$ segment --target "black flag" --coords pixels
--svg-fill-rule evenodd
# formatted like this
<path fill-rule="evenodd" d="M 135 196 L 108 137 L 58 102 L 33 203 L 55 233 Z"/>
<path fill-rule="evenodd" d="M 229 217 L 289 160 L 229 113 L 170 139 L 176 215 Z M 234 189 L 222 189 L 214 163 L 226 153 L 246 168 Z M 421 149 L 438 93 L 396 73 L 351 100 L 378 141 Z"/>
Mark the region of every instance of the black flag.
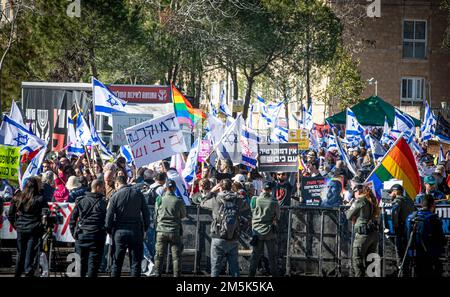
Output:
<path fill-rule="evenodd" d="M 445 142 L 450 143 L 450 123 L 441 115 L 443 114 L 439 114 L 437 119 L 435 133 L 436 135 L 440 140 L 441 141 Z"/>

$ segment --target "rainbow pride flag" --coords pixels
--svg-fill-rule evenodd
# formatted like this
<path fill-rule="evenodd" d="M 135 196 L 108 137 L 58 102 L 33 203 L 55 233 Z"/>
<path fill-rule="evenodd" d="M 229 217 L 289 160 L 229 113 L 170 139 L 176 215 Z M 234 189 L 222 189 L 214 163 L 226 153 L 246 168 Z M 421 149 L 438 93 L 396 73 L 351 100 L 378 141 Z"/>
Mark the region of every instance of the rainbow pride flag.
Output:
<path fill-rule="evenodd" d="M 377 194 L 377 198 L 380 199 L 383 187 L 383 182 L 393 179 L 403 180 L 403 187 L 408 197 L 414 199 L 421 190 L 421 182 L 414 156 L 409 146 L 403 137 L 399 137 L 397 141 L 393 145 L 383 158 L 381 162 L 372 172 L 367 179 L 366 182 L 373 182 L 375 190 Z"/>
<path fill-rule="evenodd" d="M 180 124 L 189 124 L 192 128 L 198 120 L 206 117 L 205 113 L 199 109 L 194 108 L 191 104 L 179 90 L 171 83 L 173 101 L 175 113 L 177 117 Z"/>

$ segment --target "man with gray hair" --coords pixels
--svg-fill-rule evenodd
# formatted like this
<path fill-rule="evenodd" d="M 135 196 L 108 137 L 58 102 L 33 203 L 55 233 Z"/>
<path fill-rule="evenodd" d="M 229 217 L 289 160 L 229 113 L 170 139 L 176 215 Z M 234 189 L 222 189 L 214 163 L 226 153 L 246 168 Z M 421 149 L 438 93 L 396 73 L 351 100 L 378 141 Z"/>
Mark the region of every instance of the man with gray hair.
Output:
<path fill-rule="evenodd" d="M 54 174 L 52 171 L 49 171 L 42 173 L 42 175 L 43 197 L 46 202 L 48 202 L 52 201 L 53 197 L 54 189 L 55 191 L 54 184 Z"/>

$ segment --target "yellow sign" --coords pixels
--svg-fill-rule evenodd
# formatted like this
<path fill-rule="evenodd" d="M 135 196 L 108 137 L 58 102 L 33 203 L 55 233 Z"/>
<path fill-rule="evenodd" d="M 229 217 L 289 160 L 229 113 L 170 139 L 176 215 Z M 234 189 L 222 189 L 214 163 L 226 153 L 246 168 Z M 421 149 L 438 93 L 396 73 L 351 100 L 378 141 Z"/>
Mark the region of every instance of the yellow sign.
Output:
<path fill-rule="evenodd" d="M 11 179 L 18 180 L 18 174 L 20 158 L 20 148 L 16 147 L 0 145 L 0 178 L 5 179 Z"/>
<path fill-rule="evenodd" d="M 308 133 L 306 130 L 298 129 L 290 129 L 289 132 L 288 137 L 288 141 L 291 142 L 297 142 L 299 147 L 299 150 L 308 150 L 310 142 Z"/>

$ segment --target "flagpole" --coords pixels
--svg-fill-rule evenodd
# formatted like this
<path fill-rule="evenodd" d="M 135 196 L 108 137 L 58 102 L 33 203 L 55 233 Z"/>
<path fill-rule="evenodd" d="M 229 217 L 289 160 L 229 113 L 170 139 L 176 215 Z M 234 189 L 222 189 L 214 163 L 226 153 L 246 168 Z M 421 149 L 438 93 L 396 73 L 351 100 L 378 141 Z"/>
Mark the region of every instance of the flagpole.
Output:
<path fill-rule="evenodd" d="M 402 132 L 398 138 L 394 143 L 389 149 L 383 157 L 382 161 L 378 164 L 377 165 L 374 169 L 368 176 L 365 181 L 366 183 L 368 179 L 380 166 L 381 166 L 382 162 L 385 158 L 391 151 L 396 145 L 403 137 L 404 133 Z"/>

